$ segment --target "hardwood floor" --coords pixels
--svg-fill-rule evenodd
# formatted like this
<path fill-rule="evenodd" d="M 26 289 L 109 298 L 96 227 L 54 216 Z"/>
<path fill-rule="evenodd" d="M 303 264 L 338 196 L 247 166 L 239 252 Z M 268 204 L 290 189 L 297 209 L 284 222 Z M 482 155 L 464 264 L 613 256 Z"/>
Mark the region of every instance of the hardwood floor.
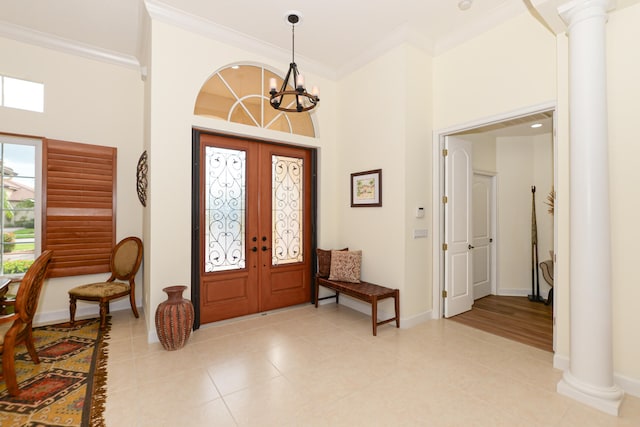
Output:
<path fill-rule="evenodd" d="M 452 320 L 497 335 L 548 351 L 552 351 L 553 333 L 553 310 L 551 305 L 546 305 L 542 303 L 529 301 L 527 297 L 517 297 L 489 295 L 475 301 L 472 310 L 450 318 Z"/>

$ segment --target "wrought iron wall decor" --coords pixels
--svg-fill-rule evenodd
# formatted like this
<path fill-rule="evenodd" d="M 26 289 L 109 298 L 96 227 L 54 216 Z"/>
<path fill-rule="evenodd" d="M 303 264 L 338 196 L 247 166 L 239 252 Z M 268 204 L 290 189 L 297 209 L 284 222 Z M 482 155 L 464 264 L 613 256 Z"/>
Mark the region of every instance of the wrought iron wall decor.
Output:
<path fill-rule="evenodd" d="M 382 172 L 380 168 L 376 170 L 373 170 L 355 173 L 351 173 L 351 207 L 382 207 Z"/>
<path fill-rule="evenodd" d="M 148 182 L 147 175 L 148 171 L 147 156 L 147 151 L 145 150 L 141 155 L 137 163 L 136 182 L 138 198 L 143 206 L 146 207 L 147 193 Z"/>

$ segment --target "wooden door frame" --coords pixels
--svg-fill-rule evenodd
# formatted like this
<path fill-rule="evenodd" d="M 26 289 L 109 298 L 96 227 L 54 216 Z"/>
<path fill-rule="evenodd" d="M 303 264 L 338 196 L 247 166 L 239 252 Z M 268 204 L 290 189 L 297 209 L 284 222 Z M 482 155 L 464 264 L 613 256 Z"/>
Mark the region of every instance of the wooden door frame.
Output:
<path fill-rule="evenodd" d="M 200 262 L 200 193 L 201 189 L 200 174 L 200 135 L 205 134 L 269 144 L 287 146 L 309 150 L 311 159 L 311 220 L 310 229 L 311 237 L 311 268 L 309 272 L 311 303 L 314 303 L 313 273 L 317 265 L 316 249 L 317 245 L 317 148 L 297 146 L 276 141 L 252 137 L 235 135 L 222 132 L 215 132 L 194 127 L 192 131 L 192 171 L 191 194 L 191 298 L 194 308 L 194 330 L 199 329 L 200 325 Z"/>

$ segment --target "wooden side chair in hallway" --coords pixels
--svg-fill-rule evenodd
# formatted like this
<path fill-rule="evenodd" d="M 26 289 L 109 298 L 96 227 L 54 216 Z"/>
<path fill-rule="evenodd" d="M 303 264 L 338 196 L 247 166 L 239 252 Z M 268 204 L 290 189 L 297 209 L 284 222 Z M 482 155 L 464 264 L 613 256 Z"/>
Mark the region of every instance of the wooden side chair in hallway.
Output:
<path fill-rule="evenodd" d="M 540 263 L 540 265 L 545 281 L 552 287 L 549 291 L 547 300 L 545 302 L 546 305 L 553 304 L 553 296 L 554 274 L 554 266 L 552 260 L 547 260 Z"/>
<path fill-rule="evenodd" d="M 52 255 L 52 251 L 46 250 L 38 257 L 26 272 L 19 286 L 15 301 L 12 302 L 15 313 L 0 317 L 0 353 L 2 353 L 2 377 L 11 396 L 15 396 L 19 394 L 15 368 L 15 346 L 20 343 L 24 343 L 32 360 L 36 364 L 40 363 L 34 344 L 32 333 L 32 321 L 36 312 L 41 290 Z"/>
<path fill-rule="evenodd" d="M 111 276 L 106 281 L 82 285 L 69 290 L 70 302 L 70 321 L 73 325 L 75 321 L 76 305 L 76 300 L 93 301 L 99 302 L 100 310 L 101 328 L 106 327 L 106 316 L 109 312 L 109 304 L 111 300 L 129 295 L 132 311 L 137 319 L 139 316 L 135 301 L 135 277 L 142 261 L 143 249 L 142 241 L 136 237 L 127 237 L 118 243 L 113 249 L 110 260 Z"/>

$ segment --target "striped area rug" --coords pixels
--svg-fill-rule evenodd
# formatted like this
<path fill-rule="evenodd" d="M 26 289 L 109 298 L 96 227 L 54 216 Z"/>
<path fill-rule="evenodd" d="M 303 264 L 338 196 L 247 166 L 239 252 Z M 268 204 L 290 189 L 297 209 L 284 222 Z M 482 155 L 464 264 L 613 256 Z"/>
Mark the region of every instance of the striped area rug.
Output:
<path fill-rule="evenodd" d="M 99 319 L 77 320 L 73 328 L 69 323 L 65 323 L 34 328 L 35 345 L 41 363 L 37 365 L 32 362 L 24 345 L 16 346 L 16 370 L 20 394 L 14 397 L 10 396 L 3 380 L 0 380 L 0 426 L 14 427 L 105 426 L 103 416 L 106 397 L 106 371 L 107 355 L 105 339 L 110 329 L 110 322 L 102 332 L 99 327 Z"/>

